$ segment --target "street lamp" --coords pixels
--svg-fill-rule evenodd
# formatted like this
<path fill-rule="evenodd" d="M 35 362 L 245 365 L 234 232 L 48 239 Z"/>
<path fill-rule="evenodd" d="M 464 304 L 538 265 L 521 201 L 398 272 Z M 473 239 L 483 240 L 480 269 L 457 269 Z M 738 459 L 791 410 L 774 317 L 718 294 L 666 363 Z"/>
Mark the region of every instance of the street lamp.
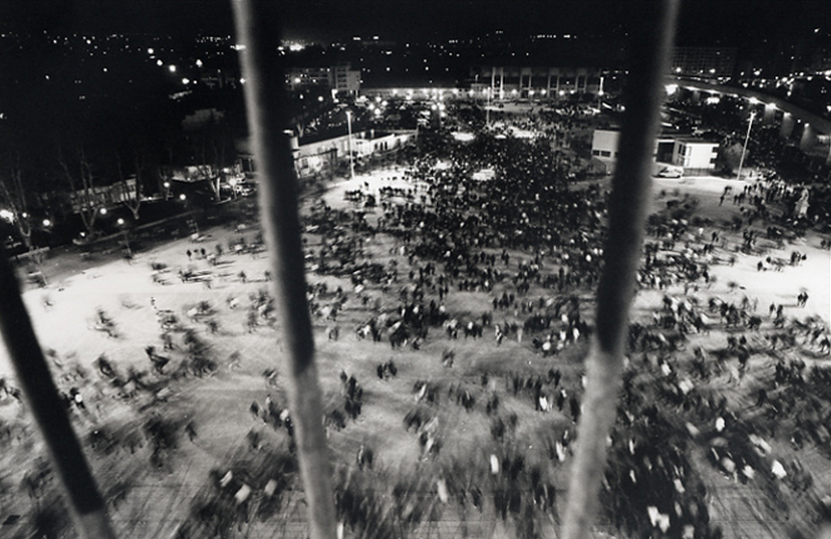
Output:
<path fill-rule="evenodd" d="M 123 238 L 124 245 L 127 251 L 128 259 L 132 259 L 133 255 L 132 252 L 129 238 L 127 230 L 125 226 L 125 221 L 122 217 L 117 219 L 117 224 L 121 230 Z"/>
<path fill-rule="evenodd" d="M 348 128 L 348 149 L 349 155 L 350 175 L 350 179 L 354 179 L 354 166 L 353 159 L 352 136 L 351 111 L 347 110 L 346 113 Z"/>
<path fill-rule="evenodd" d="M 755 111 L 752 111 L 750 115 L 749 123 L 740 160 L 738 171 L 737 179 L 741 180 L 742 169 L 746 153 L 748 143 L 753 121 L 755 117 Z"/>

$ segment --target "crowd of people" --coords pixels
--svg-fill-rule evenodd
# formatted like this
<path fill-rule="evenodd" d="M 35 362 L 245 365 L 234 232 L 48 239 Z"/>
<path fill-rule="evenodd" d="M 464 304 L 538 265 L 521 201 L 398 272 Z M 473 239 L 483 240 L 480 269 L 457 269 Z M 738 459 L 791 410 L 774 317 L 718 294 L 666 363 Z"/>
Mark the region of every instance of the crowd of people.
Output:
<path fill-rule="evenodd" d="M 347 339 L 389 357 L 358 373 L 341 372 L 339 391 L 326 397 L 323 421 L 331 440 L 365 416 L 364 384 L 388 384 L 411 401 L 401 413 L 402 434 L 413 431 L 413 468 L 425 471 L 431 496 L 412 495 L 395 513 L 410 526 L 428 519 L 437 502 L 452 507 L 457 516 L 474 509 L 513 523 L 520 537 L 540 537 L 540 523 L 558 521 L 556 490 L 563 491 L 562 470 L 572 453 L 582 410 L 583 378 L 579 363 L 592 332 L 593 289 L 602 273 L 608 191 L 597 184 L 575 188 L 571 184 L 580 162 L 550 148 L 573 126 L 565 120 L 537 139 L 521 140 L 484 133 L 468 144 L 449 144 L 414 161 L 387 185 L 364 184 L 345 193 L 342 208 L 318 198 L 303 215 L 305 253 L 310 282 L 307 293 L 313 321 L 334 347 Z M 705 496 L 714 479 L 700 466 L 693 448 L 702 448 L 712 471 L 726 480 L 757 485 L 773 500 L 810 491 L 810 475 L 794 457 L 772 448 L 783 440 L 797 450 L 831 441 L 831 397 L 826 389 L 830 371 L 820 364 L 831 351 L 827 321 L 799 314 L 809 301 L 808 291 L 800 292 L 796 306 L 774 305 L 763 313 L 756 298 L 730 291 L 716 293 L 714 267 L 758 255 L 762 242 L 769 253 L 784 249 L 788 235 L 805 232 L 777 216 L 793 214 L 802 192 L 773 180 L 749 184 L 731 200 L 742 212 L 727 226 L 697 220 L 695 198 L 675 199 L 648 221 L 644 259 L 633 286 L 661 300 L 633 322 L 628 335 L 625 380 L 617 418 L 608 445 L 610 460 L 603 486 L 605 523 L 636 535 L 715 538 L 724 533 L 710 518 Z M 221 302 L 184 305 L 184 317 L 150 300 L 163 351 L 154 343 L 144 347 L 151 373 L 132 368 L 126 375 L 104 354 L 94 363 L 101 380 L 125 399 L 159 393 L 159 382 L 185 376 L 212 376 L 219 368 L 208 341 L 219 329 Z M 245 309 L 245 333 L 275 326 L 273 298 L 243 271 L 221 274 L 225 259 L 262 251 L 261 236 L 249 243 L 239 234 L 224 247 L 188 246 L 180 271 L 154 263 L 150 278 L 161 287 L 176 270 L 182 286 L 222 278 L 251 289 L 247 304 L 242 293 L 226 297 L 227 313 Z M 253 423 L 247 442 L 257 452 L 265 446 L 262 424 L 286 439 L 290 454 L 294 452 L 294 425 L 280 390 L 277 372 L 265 372 L 267 397 L 248 406 Z M 362 482 L 352 479 L 339 482 L 338 513 L 351 529 L 369 530 L 383 511 L 360 502 Z M 455 444 L 454 416 L 484 413 L 489 430 L 477 439 L 486 458 L 480 462 L 462 462 Z M 158 464 L 171 449 L 169 427 L 197 439 L 195 422 L 147 424 L 145 431 Z M 363 478 L 375 473 L 387 455 L 368 440 L 359 440 L 354 462 Z M 411 351 L 435 360 L 441 374 L 427 377 L 406 359 Z M 505 356 L 503 364 L 468 365 L 464 349 Z M 79 380 L 67 386 L 67 406 L 86 414 Z M 91 327 L 118 339 L 115 320 L 99 310 Z M 799 264 L 805 255 L 793 249 L 784 271 Z M 482 169 L 494 169 L 491 180 L 473 178 Z M 539 130 L 538 117 L 519 127 Z M 511 355 L 534 358 L 527 366 Z M 344 323 L 355 328 L 340 335 Z"/>
<path fill-rule="evenodd" d="M 478 339 L 492 331 L 494 348 L 512 338 L 547 358 L 539 367 L 556 362 L 558 354 L 584 341 L 592 333 L 581 300 L 600 278 L 607 192 L 595 186 L 571 191 L 562 183 L 569 175 L 540 142 L 477 141 L 471 149 L 455 149 L 440 157 L 421 159 L 402 175 L 411 187 L 381 187 L 375 192 L 382 204 L 372 215 L 358 209 L 371 193 L 368 185 L 347 197 L 354 210 L 326 210 L 338 223 L 369 239 L 381 233 L 395 238 L 399 263 L 374 282 L 385 291 L 398 286 L 400 304 L 387 307 L 356 328 L 357 335 L 379 342 L 388 338 L 394 350 L 409 342 L 447 340 L 441 363 L 453 368 L 453 342 L 460 337 Z M 784 456 L 751 458 L 743 453 L 750 447 L 733 431 L 771 433 L 759 427 L 757 413 L 743 417 L 716 388 L 742 384 L 749 370 L 760 371 L 787 363 L 782 357 L 804 353 L 828 354 L 828 330 L 824 321 L 778 307 L 768 316 L 759 311 L 757 298 L 734 298 L 708 293 L 716 283 L 712 266 L 736 263 L 738 254 L 746 253 L 760 241 L 760 227 L 773 226 L 771 207 L 787 210 L 795 191 L 777 184 L 747 186 L 734 202 L 742 208 L 739 229 L 706 223 L 695 218 L 696 200 L 686 197 L 650 221 L 644 262 L 637 276 L 640 289 L 664 291 L 662 304 L 654 306 L 652 317 L 633 324 L 629 342 L 629 380 L 636 380 L 639 397 L 627 396 L 612 441 L 612 462 L 606 485 L 608 494 L 619 502 L 608 505 L 615 524 L 636 531 L 650 528 L 692 537 L 720 537 L 721 529 L 708 523 L 707 509 L 697 501 L 705 486 L 686 449 L 693 442 L 713 445 L 713 467 L 727 476 L 745 480 L 754 478 L 770 492 L 793 487 L 779 469 L 794 469 L 796 461 Z M 497 443 L 506 443 L 506 426 L 518 419 L 500 416 L 499 398 L 527 393 L 528 405 L 538 412 L 563 414 L 575 425 L 580 415 L 582 388 L 578 378 L 565 388 L 554 368 L 548 373 L 506 374 L 504 391 L 489 384 L 420 380 L 413 389 L 417 404 L 406 416 L 405 425 L 416 428 L 424 455 L 436 459 L 442 446 L 441 410 L 445 395 L 468 412 L 481 406 L 493 419 L 492 435 Z M 482 312 L 453 312 L 447 308 L 450 299 L 471 291 L 491 297 L 493 308 Z M 571 438 L 567 434 L 550 444 L 555 463 L 565 460 Z M 648 445 L 660 429 L 670 429 L 675 445 Z M 484 182 L 472 179 L 473 173 L 484 167 L 496 167 L 495 179 Z M 711 332 L 728 335 L 726 347 L 712 345 Z M 813 439 L 822 439 L 823 419 L 813 421 Z M 660 409 L 643 396 L 651 394 L 672 408 Z M 636 483 L 653 494 L 638 501 Z M 368 254 L 360 247 L 352 252 L 356 260 Z M 766 248 L 771 251 L 784 246 L 774 240 Z M 497 379 L 496 373 L 483 371 L 482 378 Z M 798 298 L 799 307 L 807 302 L 807 291 Z M 495 507 L 512 496 L 494 498 Z M 632 359 L 643 356 L 644 370 Z M 704 432 L 705 425 L 720 425 Z"/>

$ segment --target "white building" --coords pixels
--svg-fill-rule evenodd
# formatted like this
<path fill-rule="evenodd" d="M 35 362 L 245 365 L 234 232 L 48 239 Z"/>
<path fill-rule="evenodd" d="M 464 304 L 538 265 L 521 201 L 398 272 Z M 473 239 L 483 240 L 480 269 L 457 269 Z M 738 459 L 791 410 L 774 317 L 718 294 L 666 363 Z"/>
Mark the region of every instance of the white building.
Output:
<path fill-rule="evenodd" d="M 652 161 L 656 163 L 655 172 L 659 170 L 660 165 L 672 165 L 682 167 L 685 175 L 704 174 L 710 174 L 714 171 L 718 153 L 719 143 L 687 135 L 663 135 L 656 138 Z M 620 132 L 615 129 L 598 129 L 593 132 L 592 143 L 592 160 L 595 170 L 599 172 L 612 173 L 619 155 L 618 146 Z"/>
<path fill-rule="evenodd" d="M 292 138 L 292 146 L 295 162 L 295 167 L 299 178 L 308 177 L 324 172 L 339 161 L 348 160 L 350 143 L 348 134 L 306 144 L 298 144 L 297 139 Z M 351 144 L 353 157 L 358 161 L 367 159 L 376 154 L 381 154 L 399 149 L 412 139 L 415 135 L 415 131 L 397 132 L 378 132 L 372 130 L 353 133 Z"/>
<path fill-rule="evenodd" d="M 714 171 L 718 152 L 719 144 L 717 143 L 690 136 L 676 138 L 674 142 L 672 157 L 672 164 L 684 167 L 685 174 L 708 174 Z"/>

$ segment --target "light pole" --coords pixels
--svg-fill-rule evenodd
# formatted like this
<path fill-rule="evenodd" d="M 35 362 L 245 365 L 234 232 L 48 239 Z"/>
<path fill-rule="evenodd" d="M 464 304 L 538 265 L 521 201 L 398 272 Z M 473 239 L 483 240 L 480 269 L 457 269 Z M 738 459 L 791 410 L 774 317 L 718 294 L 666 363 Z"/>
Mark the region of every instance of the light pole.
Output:
<path fill-rule="evenodd" d="M 121 230 L 125 247 L 126 247 L 128 260 L 133 258 L 133 256 L 127 231 L 126 224 L 123 218 L 118 218 L 117 223 Z"/>
<path fill-rule="evenodd" d="M 351 111 L 347 110 L 346 113 L 348 128 L 348 149 L 349 155 L 350 175 L 350 179 L 354 179 L 354 166 L 353 159 L 352 136 Z"/>
<path fill-rule="evenodd" d="M 741 175 L 744 161 L 751 131 L 752 125 L 755 115 L 755 111 L 751 111 L 748 128 L 746 135 L 740 160 L 738 171 L 737 179 L 741 180 Z"/>
<path fill-rule="evenodd" d="M 490 111 L 491 101 L 493 90 L 493 82 L 487 91 L 486 100 L 486 128 L 489 128 L 490 124 Z"/>
<path fill-rule="evenodd" d="M 187 223 L 190 228 L 192 235 L 197 239 L 200 235 L 198 223 L 193 215 L 190 216 L 192 217 L 187 220 Z M 189 209 L 189 200 L 186 194 L 183 193 L 179 195 L 179 199 L 182 203 L 185 210 Z"/>

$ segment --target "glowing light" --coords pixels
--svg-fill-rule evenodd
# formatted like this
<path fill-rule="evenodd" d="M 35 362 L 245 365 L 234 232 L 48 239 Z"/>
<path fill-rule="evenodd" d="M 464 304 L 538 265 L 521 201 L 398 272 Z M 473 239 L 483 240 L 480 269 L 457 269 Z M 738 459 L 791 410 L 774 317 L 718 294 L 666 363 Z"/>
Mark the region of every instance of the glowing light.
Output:
<path fill-rule="evenodd" d="M 102 208 L 99 210 L 101 215 L 105 215 L 107 214 L 107 210 L 106 208 Z"/>
<path fill-rule="evenodd" d="M 759 103 L 759 101 L 758 99 L 754 97 L 750 97 L 748 100 L 751 105 L 755 105 Z"/>
<path fill-rule="evenodd" d="M 170 65 L 169 67 L 168 65 L 168 69 L 171 73 L 175 73 L 177 69 L 175 65 Z"/>
<path fill-rule="evenodd" d="M 153 48 L 148 48 L 147 50 L 147 54 L 150 55 L 156 54 Z"/>
<path fill-rule="evenodd" d="M 665 86 L 667 94 L 668 95 L 673 95 L 678 89 L 678 85 L 674 84 L 669 84 Z"/>
<path fill-rule="evenodd" d="M 182 84 L 186 85 L 190 83 L 191 82 L 190 79 L 186 78 L 182 78 Z"/>
<path fill-rule="evenodd" d="M 119 218 L 117 221 L 117 224 L 120 226 L 124 225 L 124 220 L 123 218 Z"/>
<path fill-rule="evenodd" d="M 161 67 L 163 65 L 163 61 L 160 59 L 159 59 L 156 61 L 156 65 Z"/>
<path fill-rule="evenodd" d="M 180 194 L 179 199 L 183 201 L 185 201 L 187 197 L 186 196 L 184 193 L 182 194 Z"/>
<path fill-rule="evenodd" d="M 6 209 L 2 209 L 1 211 L 0 209 L 0 219 L 3 219 L 9 222 L 13 222 L 14 218 L 14 215 L 12 211 Z"/>
<path fill-rule="evenodd" d="M 201 59 L 197 59 L 195 63 L 196 66 L 200 68 L 203 66 L 203 63 Z"/>
<path fill-rule="evenodd" d="M 52 224 L 51 220 L 47 219 L 44 219 L 42 223 L 44 227 L 48 227 L 52 225 Z"/>

